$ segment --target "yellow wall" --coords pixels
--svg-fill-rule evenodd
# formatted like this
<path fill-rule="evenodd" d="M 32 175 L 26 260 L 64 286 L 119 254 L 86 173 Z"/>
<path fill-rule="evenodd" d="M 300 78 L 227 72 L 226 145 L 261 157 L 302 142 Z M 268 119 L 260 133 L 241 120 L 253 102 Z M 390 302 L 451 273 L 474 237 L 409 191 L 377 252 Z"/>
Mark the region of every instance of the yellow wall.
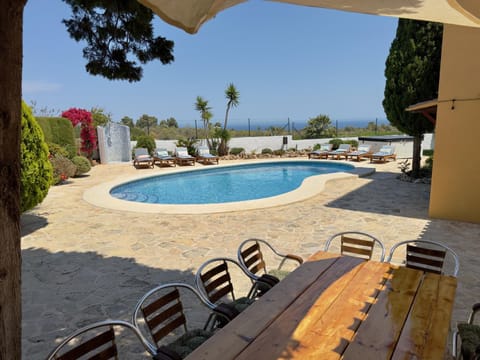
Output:
<path fill-rule="evenodd" d="M 435 138 L 435 149 L 429 215 L 432 217 L 480 223 L 480 29 L 471 28 L 449 25 L 445 25 L 444 30 L 439 91 L 439 100 Z M 444 100 L 456 99 L 453 110 L 451 101 Z"/>

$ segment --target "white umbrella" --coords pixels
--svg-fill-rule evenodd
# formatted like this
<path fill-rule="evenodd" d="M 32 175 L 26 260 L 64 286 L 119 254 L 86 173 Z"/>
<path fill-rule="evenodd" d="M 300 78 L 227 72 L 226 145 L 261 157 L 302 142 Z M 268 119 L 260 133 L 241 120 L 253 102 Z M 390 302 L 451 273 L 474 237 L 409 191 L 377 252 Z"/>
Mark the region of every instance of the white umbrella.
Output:
<path fill-rule="evenodd" d="M 480 27 L 480 7 L 477 0 L 269 0 L 307 6 L 341 10 L 353 12 L 422 20 L 472 27 Z M 210 19 L 223 10 L 246 1 L 247 0 L 137 0 L 151 9 L 165 21 L 190 33 L 196 33 L 202 24 Z"/>

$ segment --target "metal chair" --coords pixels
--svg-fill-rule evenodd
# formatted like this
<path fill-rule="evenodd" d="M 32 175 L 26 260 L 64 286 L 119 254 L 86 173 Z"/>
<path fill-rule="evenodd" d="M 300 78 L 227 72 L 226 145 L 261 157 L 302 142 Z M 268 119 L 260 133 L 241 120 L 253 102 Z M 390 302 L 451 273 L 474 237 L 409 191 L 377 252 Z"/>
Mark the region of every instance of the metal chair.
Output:
<path fill-rule="evenodd" d="M 480 325 L 474 324 L 475 316 L 478 311 L 480 311 L 480 302 L 473 305 L 466 323 L 459 323 L 452 334 L 452 356 L 456 359 L 480 359 Z"/>
<path fill-rule="evenodd" d="M 303 259 L 299 256 L 291 254 L 282 254 L 276 251 L 267 241 L 260 239 L 252 238 L 244 241 L 238 246 L 237 256 L 240 263 L 251 276 L 259 278 L 258 274 L 266 275 L 266 274 L 274 277 L 279 280 L 281 280 L 292 271 L 283 269 L 282 268 L 288 259 L 289 260 L 293 261 L 297 266 L 303 264 Z M 264 254 L 262 251 L 262 246 L 268 250 L 275 257 L 280 260 L 277 267 L 268 269 L 265 260 Z"/>
<path fill-rule="evenodd" d="M 343 255 L 353 256 L 362 258 L 366 260 L 371 260 L 375 247 L 377 244 L 381 252 L 379 261 L 383 263 L 385 255 L 385 247 L 381 241 L 374 236 L 365 232 L 353 231 L 345 231 L 334 234 L 330 237 L 325 244 L 324 251 L 329 251 L 332 242 L 338 238 L 340 241 L 340 253 Z"/>
<path fill-rule="evenodd" d="M 238 297 L 236 293 L 240 290 L 234 288 L 229 266 L 238 271 L 243 279 L 247 280 L 249 284 L 252 281 L 262 283 L 262 288 L 271 288 L 271 285 L 260 278 L 252 275 L 248 272 L 235 260 L 228 258 L 214 258 L 207 261 L 200 266 L 195 276 L 195 283 L 197 288 L 204 299 L 216 305 L 221 304 L 230 308 L 239 313 L 251 304 L 259 296 L 258 292 L 252 291 L 253 286 L 246 296 Z"/>
<path fill-rule="evenodd" d="M 182 359 L 211 336 L 215 332 L 216 324 L 211 314 L 215 314 L 215 319 L 221 319 L 222 326 L 235 317 L 221 309 L 218 309 L 216 305 L 204 299 L 194 287 L 185 283 L 170 283 L 158 286 L 147 292 L 136 304 L 132 318 L 132 322 L 139 331 L 148 333 L 143 337 L 156 344 L 150 346 L 157 349 L 157 358 L 166 359 Z M 203 327 L 198 326 L 194 329 L 191 325 L 194 317 L 188 317 L 184 310 L 186 301 L 191 300 L 193 294 L 194 302 L 188 302 L 190 311 L 195 307 L 197 319 L 200 312 L 204 312 L 206 320 Z M 202 321 L 197 320 L 198 325 Z"/>
<path fill-rule="evenodd" d="M 445 274 L 444 267 L 446 255 L 449 254 L 454 263 L 454 269 L 452 273 L 453 276 L 457 276 L 459 268 L 459 262 L 458 255 L 449 247 L 441 243 L 428 240 L 410 240 L 397 243 L 391 249 L 387 262 L 392 262 L 392 259 L 395 252 L 399 247 L 406 246 L 405 253 L 405 260 L 404 260 L 406 267 L 439 274 Z"/>
<path fill-rule="evenodd" d="M 88 354 L 88 359 L 100 359 L 104 360 L 111 359 L 118 359 L 119 352 L 117 347 L 116 340 L 118 336 L 115 330 L 117 328 L 133 333 L 143 347 L 152 357 L 157 354 L 156 349 L 146 340 L 135 326 L 127 322 L 119 320 L 108 320 L 91 324 L 76 331 L 63 340 L 47 357 L 47 360 L 68 360 L 85 359 L 86 354 Z"/>

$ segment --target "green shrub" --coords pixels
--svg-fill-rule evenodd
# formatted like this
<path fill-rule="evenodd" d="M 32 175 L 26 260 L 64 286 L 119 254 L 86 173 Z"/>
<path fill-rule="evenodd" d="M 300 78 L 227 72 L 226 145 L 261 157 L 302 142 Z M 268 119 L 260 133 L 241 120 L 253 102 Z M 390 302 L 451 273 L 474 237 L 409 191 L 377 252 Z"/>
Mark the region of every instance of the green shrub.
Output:
<path fill-rule="evenodd" d="M 433 156 L 434 155 L 430 156 L 425 160 L 425 164 L 424 168 L 428 170 L 432 170 L 433 168 Z"/>
<path fill-rule="evenodd" d="M 138 140 L 139 137 L 144 136 L 145 136 L 145 131 L 141 129 L 136 127 L 132 127 L 131 129 L 130 127 L 130 137 L 132 141 Z M 173 138 L 175 138 L 174 136 Z"/>
<path fill-rule="evenodd" d="M 90 161 L 85 157 L 83 156 L 75 156 L 72 160 L 73 163 L 76 167 L 76 171 L 74 176 L 79 176 L 86 173 L 90 171 L 91 167 Z"/>
<path fill-rule="evenodd" d="M 241 147 L 235 147 L 230 149 L 230 154 L 234 155 L 238 155 L 243 152 L 245 151 L 245 149 Z"/>
<path fill-rule="evenodd" d="M 50 161 L 53 167 L 53 176 L 54 184 L 56 185 L 61 183 L 69 178 L 74 176 L 76 172 L 76 167 L 74 163 L 68 158 L 61 155 L 51 156 Z"/>
<path fill-rule="evenodd" d="M 264 148 L 263 150 L 262 148 L 261 154 L 273 154 L 273 151 L 269 148 Z"/>
<path fill-rule="evenodd" d="M 43 201 L 52 183 L 52 167 L 48 159 L 49 154 L 47 145 L 44 139 L 43 132 L 33 116 L 30 109 L 26 103 L 22 101 L 21 138 L 21 148 L 20 152 L 21 164 L 21 211 L 23 212 L 32 208 Z"/>
<path fill-rule="evenodd" d="M 424 151 L 423 149 L 422 155 L 425 156 L 431 156 L 429 157 L 433 156 L 434 150 L 432 149 L 425 149 Z"/>
<path fill-rule="evenodd" d="M 338 138 L 334 138 L 329 141 L 329 143 L 333 145 L 331 150 L 335 150 L 339 148 L 340 144 L 349 144 L 353 147 L 358 148 L 358 141 L 356 140 L 345 140 Z"/>
<path fill-rule="evenodd" d="M 74 131 L 72 123 L 68 119 L 57 117 L 38 117 L 37 120 L 43 132 L 45 137 L 45 141 L 50 144 L 53 143 L 57 144 L 65 148 L 68 152 L 68 156 L 71 160 L 77 153 L 77 150 Z"/>
<path fill-rule="evenodd" d="M 152 154 L 153 154 L 153 152 L 156 147 L 155 141 L 153 137 L 146 135 L 142 135 L 144 136 L 139 136 L 137 140 L 136 148 L 147 148 L 149 153 Z"/>
<path fill-rule="evenodd" d="M 177 140 L 176 146 L 179 147 L 186 147 L 187 149 L 188 154 L 192 155 L 190 156 L 195 156 L 196 154 L 196 149 L 195 145 L 199 141 L 194 138 L 190 138 L 186 139 L 185 138 L 181 138 Z"/>
<path fill-rule="evenodd" d="M 274 149 L 273 154 L 277 156 L 280 156 L 284 155 L 285 151 L 282 149 L 277 149 L 279 150 L 275 150 Z"/>
<path fill-rule="evenodd" d="M 338 149 L 339 145 L 343 143 L 343 140 L 338 138 L 334 138 L 329 141 L 329 143 L 333 145 L 332 148 L 332 150 Z"/>
<path fill-rule="evenodd" d="M 47 143 L 50 156 L 53 156 L 60 155 L 65 157 L 69 157 L 69 152 L 63 146 L 53 143 Z"/>
<path fill-rule="evenodd" d="M 352 147 L 357 148 L 358 148 L 358 141 L 356 140 L 347 140 L 342 143 L 350 144 Z"/>

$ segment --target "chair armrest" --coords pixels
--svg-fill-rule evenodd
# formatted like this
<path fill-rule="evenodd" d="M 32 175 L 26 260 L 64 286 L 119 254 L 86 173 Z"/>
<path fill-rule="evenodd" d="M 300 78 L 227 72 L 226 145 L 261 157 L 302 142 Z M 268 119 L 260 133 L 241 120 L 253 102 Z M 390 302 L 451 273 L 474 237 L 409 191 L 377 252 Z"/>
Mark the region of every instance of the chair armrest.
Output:
<path fill-rule="evenodd" d="M 468 323 L 473 324 L 476 314 L 480 309 L 480 303 L 477 303 L 473 305 L 468 319 Z"/>
<path fill-rule="evenodd" d="M 300 264 L 302 264 L 304 259 L 299 256 L 291 254 L 287 254 L 285 257 L 288 259 L 290 259 L 296 261 Z M 479 306 L 480 308 L 480 303 Z"/>

